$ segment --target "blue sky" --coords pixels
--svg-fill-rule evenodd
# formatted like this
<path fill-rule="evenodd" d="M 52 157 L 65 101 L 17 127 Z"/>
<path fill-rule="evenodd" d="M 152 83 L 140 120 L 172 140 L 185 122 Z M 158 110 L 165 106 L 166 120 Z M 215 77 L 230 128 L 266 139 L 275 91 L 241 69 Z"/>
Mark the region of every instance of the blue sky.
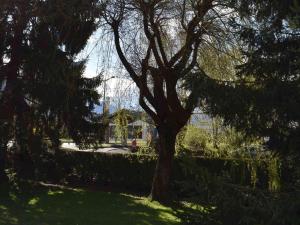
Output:
<path fill-rule="evenodd" d="M 126 72 L 123 68 L 119 62 L 118 57 L 115 52 L 114 46 L 112 42 L 112 38 L 107 36 L 103 38 L 101 31 L 96 31 L 90 38 L 86 47 L 83 51 L 79 54 L 78 59 L 87 59 L 86 69 L 84 75 L 87 77 L 93 77 L 102 72 L 104 80 L 108 80 L 106 83 L 106 97 L 110 97 L 111 99 L 112 108 L 138 108 L 138 94 L 137 89 L 135 85 L 131 79 L 127 76 Z M 104 88 L 104 84 L 98 88 L 98 92 L 103 96 Z"/>

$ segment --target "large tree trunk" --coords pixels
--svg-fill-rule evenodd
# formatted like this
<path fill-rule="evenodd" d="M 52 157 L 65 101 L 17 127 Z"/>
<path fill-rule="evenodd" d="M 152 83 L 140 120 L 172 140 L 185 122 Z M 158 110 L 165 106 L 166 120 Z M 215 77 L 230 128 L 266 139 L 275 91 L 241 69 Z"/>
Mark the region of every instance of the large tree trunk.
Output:
<path fill-rule="evenodd" d="M 0 184 L 8 180 L 8 178 L 5 172 L 6 161 L 7 153 L 7 148 L 9 137 L 9 126 L 4 124 L 0 125 Z"/>
<path fill-rule="evenodd" d="M 149 198 L 153 200 L 165 203 L 169 200 L 169 187 L 173 161 L 174 157 L 175 150 L 176 132 L 173 132 L 165 130 L 163 131 L 159 131 L 159 154 L 158 159 L 155 170 L 152 186 L 151 192 Z"/>
<path fill-rule="evenodd" d="M 6 157 L 7 147 L 5 143 L 0 143 L 0 184 L 8 180 L 6 173 L 5 172 Z"/>

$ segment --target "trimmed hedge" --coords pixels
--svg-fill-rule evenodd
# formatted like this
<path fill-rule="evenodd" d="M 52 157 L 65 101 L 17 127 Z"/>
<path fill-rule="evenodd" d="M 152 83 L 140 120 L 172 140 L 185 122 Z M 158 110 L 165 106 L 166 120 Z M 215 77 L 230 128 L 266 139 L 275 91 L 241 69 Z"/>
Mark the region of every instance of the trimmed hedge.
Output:
<path fill-rule="evenodd" d="M 128 154 L 115 154 L 94 152 L 72 151 L 60 151 L 56 154 L 44 154 L 38 157 L 38 160 L 34 160 L 33 166 L 34 170 L 31 178 L 59 183 L 68 183 L 78 185 L 91 185 L 108 186 L 128 189 L 136 191 L 149 191 L 151 185 L 157 157 L 154 155 Z M 195 171 L 209 173 L 209 176 L 219 175 L 229 178 L 232 183 L 247 185 L 255 185 L 263 188 L 267 188 L 272 178 L 269 174 L 267 162 L 254 163 L 249 160 L 217 159 L 213 158 L 181 157 L 177 157 L 174 161 L 173 175 L 172 180 L 175 184 L 187 180 L 191 181 L 202 174 L 195 174 Z M 20 165 L 20 163 L 15 163 L 21 167 L 17 170 L 22 171 L 22 168 L 28 168 L 27 163 Z"/>
<path fill-rule="evenodd" d="M 136 191 L 142 191 L 147 189 L 150 187 L 155 166 L 156 160 L 156 156 L 131 154 L 117 154 L 93 152 L 73 151 L 61 151 L 59 154 L 45 157 L 41 157 L 42 160 L 35 162 L 36 170 L 34 176 L 35 179 L 41 180 L 45 180 L 54 182 L 69 183 L 77 185 L 88 185 L 92 184 L 94 185 L 118 187 L 128 189 L 132 189 Z"/>

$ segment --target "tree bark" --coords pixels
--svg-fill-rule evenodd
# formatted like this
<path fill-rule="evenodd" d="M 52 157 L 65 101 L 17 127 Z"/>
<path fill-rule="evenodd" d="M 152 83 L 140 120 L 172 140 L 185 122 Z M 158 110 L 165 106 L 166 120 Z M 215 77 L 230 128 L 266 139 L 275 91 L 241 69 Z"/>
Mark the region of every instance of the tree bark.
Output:
<path fill-rule="evenodd" d="M 0 125 L 0 184 L 8 180 L 8 178 L 5 172 L 6 165 L 7 151 L 7 147 L 9 139 L 9 127 L 8 125 L 4 123 L 3 125 Z M 1 120 L 0 122 L 2 122 Z"/>
<path fill-rule="evenodd" d="M 170 197 L 169 188 L 171 174 L 175 150 L 176 132 L 167 132 L 167 130 L 159 131 L 159 154 L 157 162 L 153 179 L 151 192 L 149 198 L 152 200 L 158 201 L 162 203 L 167 203 Z"/>
<path fill-rule="evenodd" d="M 5 143 L 0 143 L 0 184 L 8 180 L 6 173 L 5 172 L 6 157 L 7 147 Z"/>

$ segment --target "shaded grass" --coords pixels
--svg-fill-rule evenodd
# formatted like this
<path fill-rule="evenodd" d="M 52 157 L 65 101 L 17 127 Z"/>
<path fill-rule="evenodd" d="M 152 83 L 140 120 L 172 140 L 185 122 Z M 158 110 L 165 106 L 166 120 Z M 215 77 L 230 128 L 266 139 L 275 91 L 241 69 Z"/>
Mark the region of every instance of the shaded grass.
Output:
<path fill-rule="evenodd" d="M 61 187 L 54 187 L 34 186 L 28 185 L 22 187 L 22 190 L 14 191 L 8 191 L 8 187 L 2 186 L 0 190 L 0 225 L 103 225 L 116 225 L 120 224 L 125 225 L 146 225 L 181 224 L 180 220 L 176 215 L 175 211 L 168 207 L 163 206 L 155 202 L 149 202 L 146 198 L 138 197 L 132 195 L 97 191 L 92 191 L 80 189 L 73 189 Z"/>

